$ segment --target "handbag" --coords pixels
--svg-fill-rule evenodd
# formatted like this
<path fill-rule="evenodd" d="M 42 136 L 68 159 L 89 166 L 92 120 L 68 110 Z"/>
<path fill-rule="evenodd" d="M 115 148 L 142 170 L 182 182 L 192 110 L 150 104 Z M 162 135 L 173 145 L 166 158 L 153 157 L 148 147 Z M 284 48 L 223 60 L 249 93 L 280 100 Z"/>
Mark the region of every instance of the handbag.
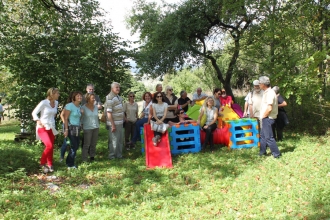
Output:
<path fill-rule="evenodd" d="M 106 112 L 104 111 L 100 119 L 101 122 L 106 123 L 107 119 L 106 118 Z"/>
<path fill-rule="evenodd" d="M 79 136 L 81 130 L 81 126 L 71 125 L 70 124 L 68 128 L 71 136 Z"/>
<path fill-rule="evenodd" d="M 165 133 L 166 131 L 169 126 L 169 125 L 164 123 L 160 124 L 155 123 L 157 122 L 151 121 L 150 122 L 151 126 L 151 130 L 158 132 Z"/>

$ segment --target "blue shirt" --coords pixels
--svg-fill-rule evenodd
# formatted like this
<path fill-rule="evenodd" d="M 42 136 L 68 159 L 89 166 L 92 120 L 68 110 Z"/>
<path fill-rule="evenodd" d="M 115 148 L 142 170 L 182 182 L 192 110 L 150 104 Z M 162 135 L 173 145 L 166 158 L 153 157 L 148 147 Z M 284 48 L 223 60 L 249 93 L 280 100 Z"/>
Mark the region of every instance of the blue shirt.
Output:
<path fill-rule="evenodd" d="M 69 120 L 69 124 L 79 126 L 80 124 L 80 116 L 81 118 L 80 106 L 78 107 L 75 106 L 74 103 L 70 102 L 72 103 L 68 103 L 65 107 L 66 110 L 70 111 Z"/>
<path fill-rule="evenodd" d="M 92 111 L 85 105 L 83 105 L 82 108 L 84 113 L 82 117 L 82 119 L 83 129 L 86 130 L 92 129 L 99 128 L 98 108 L 95 104 L 94 106 L 94 110 Z"/>

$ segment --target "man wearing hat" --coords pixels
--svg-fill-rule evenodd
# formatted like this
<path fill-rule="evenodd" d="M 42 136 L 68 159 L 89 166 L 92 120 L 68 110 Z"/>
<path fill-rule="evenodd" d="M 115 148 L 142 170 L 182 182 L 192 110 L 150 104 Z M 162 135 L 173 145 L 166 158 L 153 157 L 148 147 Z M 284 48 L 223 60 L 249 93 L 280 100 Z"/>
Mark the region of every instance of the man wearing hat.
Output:
<path fill-rule="evenodd" d="M 275 91 L 271 89 L 270 85 L 270 81 L 268 77 L 264 76 L 259 78 L 260 89 L 264 90 L 262 99 L 261 104 L 260 114 L 260 118 L 262 126 L 261 125 L 260 144 L 260 151 L 259 156 L 267 155 L 265 154 L 268 145 L 274 158 L 279 158 L 281 155 L 275 140 L 272 129 L 272 125 L 274 124 L 277 117 L 278 111 L 278 104 L 277 97 Z"/>
<path fill-rule="evenodd" d="M 263 92 L 260 88 L 259 84 L 259 80 L 254 80 L 253 82 L 253 86 L 254 86 L 253 90 L 250 94 L 250 97 L 248 98 L 249 108 L 250 117 L 252 118 L 254 117 L 258 118 L 260 117 L 260 113 L 261 103 L 263 95 Z"/>

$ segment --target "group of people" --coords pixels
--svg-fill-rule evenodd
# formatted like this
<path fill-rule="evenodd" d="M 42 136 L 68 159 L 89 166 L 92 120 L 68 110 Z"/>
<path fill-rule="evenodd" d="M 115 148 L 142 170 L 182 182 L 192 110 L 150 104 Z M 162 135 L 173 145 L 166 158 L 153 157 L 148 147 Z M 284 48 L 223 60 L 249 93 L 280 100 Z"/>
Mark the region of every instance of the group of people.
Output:
<path fill-rule="evenodd" d="M 145 92 L 143 97 L 142 111 L 139 112 L 134 92 L 130 92 L 128 96 L 128 102 L 123 103 L 123 99 L 120 95 L 120 83 L 112 82 L 110 93 L 105 97 L 104 110 L 109 136 L 108 141 L 109 159 L 122 158 L 123 147 L 125 146 L 127 150 L 134 149 L 137 141 L 141 141 L 140 128 L 149 123 L 154 133 L 152 140 L 154 146 L 157 146 L 168 127 L 177 124 L 194 122 L 201 125 L 201 129 L 205 131 L 205 140 L 202 146 L 204 150 L 208 144 L 213 151 L 213 133 L 217 127 L 217 120 L 224 106 L 232 107 L 233 103 L 232 97 L 226 94 L 225 89 L 215 88 L 212 97 L 202 93 L 202 89 L 198 88 L 192 99 L 188 98 L 186 91 L 180 91 L 180 98 L 176 97 L 171 86 L 166 86 L 164 93 L 161 84 L 157 84 L 155 93 Z M 83 162 L 94 161 L 99 130 L 99 112 L 102 108 L 101 100 L 94 92 L 94 87 L 91 83 L 86 86 L 87 93 L 84 95 L 78 91 L 71 92 L 61 114 L 63 125 L 64 142 L 61 148 L 60 161 L 64 160 L 67 145 L 71 145 L 66 160 L 66 165 L 71 169 L 76 168 L 75 161 L 76 153 L 79 147 L 80 139 L 80 131 L 83 130 L 82 158 Z M 265 155 L 268 144 L 274 157 L 279 157 L 280 155 L 273 133 L 273 125 L 276 119 L 286 104 L 284 100 L 279 94 L 279 87 L 270 88 L 270 81 L 268 77 L 264 76 L 253 82 L 255 88 L 246 98 L 247 105 L 244 112 L 244 116 L 259 117 L 261 122 L 260 155 Z M 50 88 L 47 92 L 47 98 L 41 101 L 32 112 L 33 120 L 37 122 L 36 131 L 37 138 L 44 143 L 45 148 L 41 156 L 40 165 L 45 173 L 54 171 L 53 164 L 53 152 L 55 136 L 59 133 L 56 129 L 55 122 L 58 106 L 58 100 L 60 93 L 57 88 Z M 204 100 L 197 121 L 193 120 L 186 115 L 189 107 Z M 280 141 L 283 137 L 281 123 L 276 123 L 277 136 Z"/>

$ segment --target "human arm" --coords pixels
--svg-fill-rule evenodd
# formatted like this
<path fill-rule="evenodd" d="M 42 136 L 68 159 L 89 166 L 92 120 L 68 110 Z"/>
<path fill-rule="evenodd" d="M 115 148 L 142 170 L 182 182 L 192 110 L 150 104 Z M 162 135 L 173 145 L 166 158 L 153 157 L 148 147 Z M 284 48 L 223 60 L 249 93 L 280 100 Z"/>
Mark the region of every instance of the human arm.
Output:
<path fill-rule="evenodd" d="M 253 118 L 254 117 L 253 110 L 253 104 L 249 104 L 249 106 L 250 118 Z"/>
<path fill-rule="evenodd" d="M 69 129 L 68 121 L 71 111 L 66 109 L 65 109 L 61 112 L 63 112 L 63 116 L 64 122 L 63 120 L 64 128 L 64 137 L 67 137 L 68 135 L 68 127 Z"/>
<path fill-rule="evenodd" d="M 263 116 L 262 114 L 262 119 L 268 117 L 270 113 L 272 110 L 272 105 L 270 104 L 268 104 L 265 110 Z"/>
<path fill-rule="evenodd" d="M 218 111 L 214 109 L 213 119 L 208 125 L 204 125 L 205 130 L 207 128 L 211 125 L 215 123 L 216 123 L 218 116 Z"/>
<path fill-rule="evenodd" d="M 41 121 L 39 117 L 38 116 L 38 115 L 42 110 L 44 107 L 45 104 L 42 100 L 36 107 L 33 111 L 32 114 L 33 120 L 36 121 L 37 126 L 41 128 L 45 127 L 44 126 Z"/>
<path fill-rule="evenodd" d="M 204 108 L 203 106 L 200 110 L 200 113 L 198 117 L 197 124 L 200 124 L 202 117 L 204 114 Z"/>

